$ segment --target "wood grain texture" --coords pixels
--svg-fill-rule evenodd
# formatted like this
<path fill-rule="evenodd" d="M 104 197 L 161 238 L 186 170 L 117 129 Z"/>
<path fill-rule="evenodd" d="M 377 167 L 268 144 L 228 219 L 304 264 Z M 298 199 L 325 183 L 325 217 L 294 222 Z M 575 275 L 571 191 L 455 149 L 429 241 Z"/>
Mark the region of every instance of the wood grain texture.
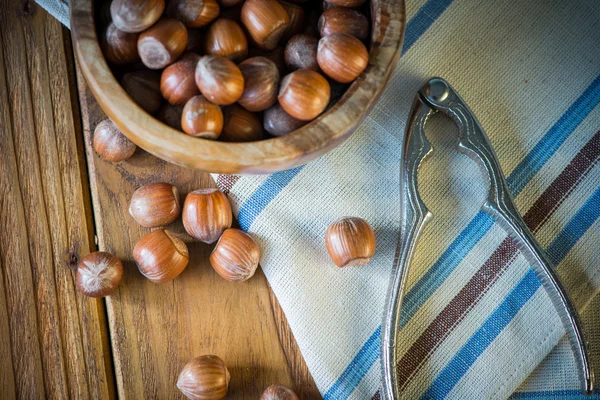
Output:
<path fill-rule="evenodd" d="M 118 163 L 106 162 L 94 153 L 91 143 L 92 132 L 97 123 L 106 117 L 81 77 L 79 81 L 86 147 L 99 248 L 114 254 L 123 260 L 125 270 L 123 281 L 115 294 L 106 298 L 119 397 L 124 399 L 143 398 L 182 398 L 175 385 L 179 372 L 190 359 L 203 354 L 216 354 L 224 360 L 232 375 L 228 398 L 257 399 L 265 388 L 276 382 L 292 387 L 307 399 L 320 398 L 310 374 L 296 374 L 297 365 L 304 365 L 303 359 L 288 332 L 284 351 L 277 332 L 288 329 L 282 312 L 273 312 L 267 280 L 260 269 L 249 281 L 242 283 L 229 283 L 218 276 L 207 261 L 212 247 L 193 241 L 185 232 L 180 218 L 168 228 L 188 244 L 190 252 L 190 264 L 184 272 L 173 281 L 158 285 L 151 282 L 141 275 L 132 259 L 132 251 L 135 244 L 149 230 L 138 225 L 128 213 L 129 200 L 136 189 L 145 184 L 153 182 L 168 182 L 177 186 L 183 200 L 185 195 L 195 189 L 215 186 L 208 174 L 169 164 L 139 149 L 129 160 Z"/>
<path fill-rule="evenodd" d="M 69 75 L 70 51 L 65 51 L 65 41 L 69 37 L 60 24 L 31 2 L 0 0 L 0 168 L 0 298 L 0 392 L 3 398 L 110 398 L 113 393 L 110 360 L 105 359 L 107 348 L 105 317 L 102 302 L 84 297 L 76 291 L 72 267 L 94 247 L 90 239 L 93 231 L 84 165 L 82 141 L 78 141 L 79 121 L 74 120 L 74 106 Z"/>
<path fill-rule="evenodd" d="M 375 104 L 396 66 L 402 46 L 405 24 L 405 13 L 404 0 L 371 0 L 371 9 L 373 32 L 368 66 L 335 105 L 312 122 L 295 131 L 283 136 L 262 141 L 246 143 L 227 143 L 193 137 L 166 126 L 145 112 L 128 96 L 112 74 L 103 56 L 98 43 L 92 11 L 94 0 L 71 0 L 71 24 L 75 50 L 82 72 L 101 107 L 124 133 L 135 143 L 158 157 L 180 165 L 218 173 L 268 173 L 291 168 L 310 161 L 332 149 L 348 138 Z"/>

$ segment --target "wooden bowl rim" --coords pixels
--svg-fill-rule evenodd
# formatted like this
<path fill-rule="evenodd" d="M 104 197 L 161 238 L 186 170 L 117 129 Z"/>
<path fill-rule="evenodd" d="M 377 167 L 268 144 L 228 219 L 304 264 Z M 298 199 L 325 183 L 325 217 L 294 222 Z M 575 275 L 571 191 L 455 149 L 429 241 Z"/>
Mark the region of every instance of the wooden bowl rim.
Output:
<path fill-rule="evenodd" d="M 271 173 L 291 168 L 305 163 L 329 151 L 349 137 L 375 104 L 393 73 L 399 59 L 404 37 L 405 19 L 405 0 L 372 0 L 371 21 L 378 21 L 372 28 L 372 42 L 368 67 L 348 89 L 336 104 L 316 119 L 299 129 L 286 135 L 255 142 L 233 143 L 214 141 L 193 137 L 168 126 L 144 111 L 129 97 L 114 76 L 103 56 L 98 40 L 93 15 L 93 0 L 71 0 L 71 28 L 74 48 L 80 68 L 88 85 L 101 107 L 129 139 L 148 152 L 171 163 L 215 173 Z"/>

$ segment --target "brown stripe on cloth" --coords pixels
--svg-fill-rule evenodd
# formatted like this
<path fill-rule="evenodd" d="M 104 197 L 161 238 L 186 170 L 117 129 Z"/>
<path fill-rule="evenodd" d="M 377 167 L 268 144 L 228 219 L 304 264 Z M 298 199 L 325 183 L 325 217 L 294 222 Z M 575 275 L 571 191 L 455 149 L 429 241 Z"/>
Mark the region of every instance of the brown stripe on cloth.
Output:
<path fill-rule="evenodd" d="M 217 179 L 216 184 L 219 189 L 220 190 L 225 194 L 227 195 L 235 184 L 240 178 L 240 176 L 236 175 L 230 175 L 220 174 Z"/>
<path fill-rule="evenodd" d="M 450 302 L 418 338 L 398 363 L 399 386 L 404 389 L 411 377 L 416 374 L 434 352 L 473 308 L 516 258 L 518 251 L 516 243 L 511 239 L 507 237 L 463 288 Z M 542 194 L 523 217 L 529 228 L 535 233 L 544 224 L 598 162 L 600 155 L 600 132 L 597 132 L 572 160 L 569 164 Z M 371 400 L 380 399 L 378 391 Z"/>

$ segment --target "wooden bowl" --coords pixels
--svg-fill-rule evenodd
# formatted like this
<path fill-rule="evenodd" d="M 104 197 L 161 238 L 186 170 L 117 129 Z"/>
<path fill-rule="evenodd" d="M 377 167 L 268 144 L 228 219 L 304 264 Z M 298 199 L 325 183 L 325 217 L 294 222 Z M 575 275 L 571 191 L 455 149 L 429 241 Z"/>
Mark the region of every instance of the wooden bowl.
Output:
<path fill-rule="evenodd" d="M 312 122 L 295 131 L 280 137 L 249 143 L 226 143 L 192 137 L 169 127 L 145 112 L 127 95 L 113 75 L 102 53 L 96 32 L 92 0 L 71 0 L 71 28 L 73 43 L 79 66 L 93 94 L 104 111 L 129 139 L 153 155 L 179 165 L 216 173 L 270 173 L 287 169 L 303 164 L 329 151 L 349 137 L 374 105 L 396 67 L 402 46 L 405 26 L 405 9 L 404 0 L 371 0 L 372 18 L 372 38 L 369 65 L 335 105 Z"/>

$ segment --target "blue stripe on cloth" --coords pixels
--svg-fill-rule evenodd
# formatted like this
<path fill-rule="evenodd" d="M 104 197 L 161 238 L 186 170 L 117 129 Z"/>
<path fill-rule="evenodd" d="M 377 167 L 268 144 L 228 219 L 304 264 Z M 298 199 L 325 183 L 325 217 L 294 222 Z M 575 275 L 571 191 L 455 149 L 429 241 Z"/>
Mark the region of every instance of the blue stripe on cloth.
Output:
<path fill-rule="evenodd" d="M 241 207 L 238 214 L 238 218 L 240 225 L 243 230 L 247 231 L 258 216 L 264 209 L 304 167 L 304 164 L 291 170 L 279 172 L 271 175 Z M 406 53 L 452 2 L 454 0 L 428 0 L 415 15 L 406 25 L 405 36 L 402 52 L 402 54 Z"/>
<path fill-rule="evenodd" d="M 435 379 L 431 385 L 425 392 L 422 398 L 427 399 L 445 397 L 465 374 L 479 357 L 512 320 L 517 313 L 532 296 L 541 285 L 531 267 L 528 272 L 499 306 L 456 354 Z M 571 219 L 547 249 L 557 266 L 560 263 L 577 242 L 600 216 L 600 188 L 598 188 L 580 209 Z"/>
<path fill-rule="evenodd" d="M 513 400 L 522 399 L 533 399 L 531 400 L 540 399 L 550 399 L 573 400 L 581 400 L 600 399 L 600 394 L 596 393 L 590 396 L 584 395 L 578 390 L 554 390 L 550 391 L 543 391 L 521 392 L 517 392 L 512 394 L 509 399 Z"/>
<path fill-rule="evenodd" d="M 470 251 L 481 238 L 492 227 L 486 225 L 486 220 L 481 216 L 485 213 L 479 212 L 474 218 L 460 233 L 457 237 L 423 277 L 408 291 L 404 300 L 400 320 L 401 328 L 405 325 L 432 294 L 440 287 L 443 282 L 459 264 L 460 260 L 453 259 L 453 252 L 449 249 L 457 249 L 460 245 L 471 246 L 466 250 Z M 567 139 L 557 140 L 555 136 L 561 137 L 570 135 L 593 109 L 588 106 L 582 108 L 582 104 L 590 104 L 589 99 L 600 99 L 600 74 L 574 102 L 560 118 L 561 123 L 555 123 L 547 132 L 540 141 L 548 143 L 562 143 Z M 525 177 L 528 183 L 534 175 L 516 174 L 515 171 L 506 179 L 512 192 L 515 197 L 525 185 L 517 182 Z M 537 149 L 543 147 L 536 145 L 532 151 L 543 159 L 543 163 L 538 166 L 538 171 L 558 148 L 558 146 L 546 147 L 544 153 Z M 482 222 L 481 226 L 475 230 L 473 225 L 477 222 Z M 441 268 L 440 272 L 430 270 Z M 529 153 L 525 158 L 532 159 Z M 355 364 L 353 359 L 349 367 Z M 560 124 L 560 129 L 555 127 Z M 381 331 L 379 326 L 376 331 Z M 519 165 L 525 165 L 522 161 Z"/>
<path fill-rule="evenodd" d="M 276 173 L 269 176 L 263 183 L 250 197 L 241 207 L 238 214 L 238 220 L 241 227 L 244 231 L 248 231 L 251 225 L 264 209 L 279 193 L 300 171 L 303 167 L 296 167 L 296 168 Z"/>
<path fill-rule="evenodd" d="M 513 196 L 517 196 L 532 178 L 550 158 L 553 154 L 575 129 L 600 102 L 600 76 L 598 76 L 586 89 L 582 95 L 577 99 L 561 117 L 548 131 L 544 136 L 512 172 L 508 178 L 508 183 Z"/>
<path fill-rule="evenodd" d="M 600 216 L 600 190 L 597 190 L 578 212 L 567 224 L 557 237 L 553 240 L 548 249 L 548 254 L 556 266 L 568 253 L 579 239 Z"/>
<path fill-rule="evenodd" d="M 327 391 L 323 397 L 324 400 L 333 400 L 345 398 L 353 391 L 357 384 L 368 371 L 379 357 L 380 335 L 380 328 L 374 332 L 361 349 L 352 362 L 341 375 L 333 386 Z"/>
<path fill-rule="evenodd" d="M 402 54 L 409 50 L 414 44 L 441 15 L 446 10 L 453 0 L 429 0 L 422 6 L 411 20 L 406 24 L 405 37 L 403 45 Z"/>
<path fill-rule="evenodd" d="M 467 342 L 456 354 L 421 397 L 423 399 L 438 399 L 446 397 L 460 379 L 494 339 L 498 335 L 502 332 L 505 327 L 532 296 L 541 284 L 534 272 L 530 269 L 499 306 Z"/>
<path fill-rule="evenodd" d="M 434 264 L 404 296 L 400 319 L 400 328 L 403 328 L 422 305 L 442 283 L 458 265 L 492 226 L 494 222 L 493 218 L 481 211 L 480 210 L 458 237 L 451 244 Z"/>

